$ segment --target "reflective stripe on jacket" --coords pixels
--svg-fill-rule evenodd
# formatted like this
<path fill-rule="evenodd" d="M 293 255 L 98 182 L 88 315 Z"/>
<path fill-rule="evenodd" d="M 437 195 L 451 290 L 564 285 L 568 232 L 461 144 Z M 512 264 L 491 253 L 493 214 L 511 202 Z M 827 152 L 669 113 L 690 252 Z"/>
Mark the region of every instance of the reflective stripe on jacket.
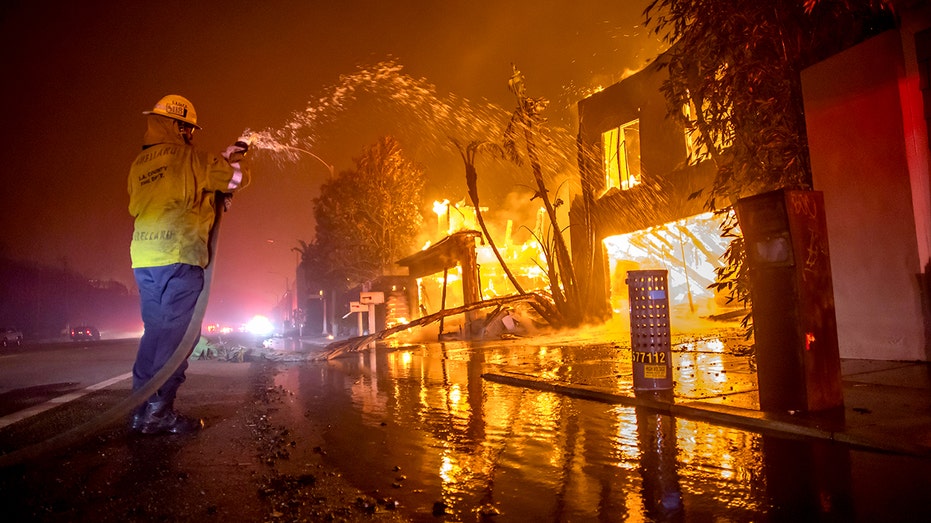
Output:
<path fill-rule="evenodd" d="M 221 156 L 199 151 L 184 142 L 178 132 L 174 121 L 163 116 L 149 115 L 145 142 L 146 146 L 133 163 L 128 177 L 129 211 L 135 219 L 131 248 L 132 268 L 153 267 L 181 263 L 205 267 L 208 261 L 207 241 L 214 219 L 215 191 L 232 192 L 248 184 L 248 175 L 241 170 L 238 162 L 231 164 Z"/>

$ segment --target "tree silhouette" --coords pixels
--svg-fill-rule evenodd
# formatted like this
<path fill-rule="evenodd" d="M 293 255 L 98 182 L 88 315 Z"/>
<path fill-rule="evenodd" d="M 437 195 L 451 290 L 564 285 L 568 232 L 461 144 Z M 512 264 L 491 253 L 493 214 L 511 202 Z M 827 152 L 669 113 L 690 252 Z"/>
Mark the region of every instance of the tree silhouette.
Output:
<path fill-rule="evenodd" d="M 315 239 L 309 244 L 302 242 L 300 251 L 307 279 L 318 283 L 327 291 L 341 291 L 371 281 L 380 276 L 385 267 L 410 253 L 422 225 L 421 204 L 425 179 L 423 171 L 406 158 L 399 143 L 393 137 L 383 137 L 374 144 L 366 148 L 361 156 L 354 159 L 357 168 L 342 172 L 322 185 L 319 196 L 313 200 L 315 223 Z"/>
<path fill-rule="evenodd" d="M 714 184 L 706 195 L 708 207 L 713 210 L 729 207 L 738 197 L 783 187 L 810 188 L 811 178 L 801 87 L 801 70 L 895 24 L 887 2 L 876 0 L 673 0 L 653 0 L 645 10 L 646 25 L 672 45 L 661 59 L 669 75 L 662 87 L 670 116 L 682 122 L 699 145 L 691 159 L 692 163 L 712 160 L 718 169 Z"/>
<path fill-rule="evenodd" d="M 545 182 L 537 144 L 537 137 L 544 120 L 542 113 L 548 104 L 544 98 L 532 98 L 526 95 L 523 74 L 514 66 L 508 89 L 516 96 L 517 104 L 505 132 L 504 149 L 510 159 L 519 164 L 526 158 L 530 165 L 536 189 L 533 199 L 540 198 L 551 226 L 551 246 L 538 238 L 547 250 L 547 273 L 549 277 L 551 296 L 566 325 L 574 327 L 580 325 L 586 318 L 582 305 L 583 301 L 581 296 L 569 250 L 557 218 L 556 207 L 562 203 L 559 199 L 552 200 Z"/>

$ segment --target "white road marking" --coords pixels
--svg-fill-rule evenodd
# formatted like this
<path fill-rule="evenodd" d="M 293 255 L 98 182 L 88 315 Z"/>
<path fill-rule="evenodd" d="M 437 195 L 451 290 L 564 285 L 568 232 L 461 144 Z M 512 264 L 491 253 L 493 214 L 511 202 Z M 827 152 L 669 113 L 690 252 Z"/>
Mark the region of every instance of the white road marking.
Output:
<path fill-rule="evenodd" d="M 80 391 L 66 394 L 49 400 L 42 404 L 31 407 L 8 415 L 0 418 L 0 429 L 41 413 L 62 404 L 70 402 L 82 397 L 87 394 L 110 386 L 131 377 L 133 373 L 129 372 L 90 386 Z"/>

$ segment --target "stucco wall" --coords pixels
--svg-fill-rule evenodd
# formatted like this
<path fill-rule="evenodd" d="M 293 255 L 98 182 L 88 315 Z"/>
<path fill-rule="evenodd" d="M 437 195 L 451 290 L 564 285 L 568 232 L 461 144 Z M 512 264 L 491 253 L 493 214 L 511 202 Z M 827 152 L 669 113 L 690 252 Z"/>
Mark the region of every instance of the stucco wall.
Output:
<path fill-rule="evenodd" d="M 920 277 L 921 268 L 913 209 L 909 166 L 906 150 L 906 135 L 900 86 L 905 75 L 901 36 L 896 30 L 878 36 L 805 70 L 802 77 L 813 174 L 814 189 L 824 192 L 832 269 L 840 354 L 844 358 L 899 360 L 927 360 Z"/>

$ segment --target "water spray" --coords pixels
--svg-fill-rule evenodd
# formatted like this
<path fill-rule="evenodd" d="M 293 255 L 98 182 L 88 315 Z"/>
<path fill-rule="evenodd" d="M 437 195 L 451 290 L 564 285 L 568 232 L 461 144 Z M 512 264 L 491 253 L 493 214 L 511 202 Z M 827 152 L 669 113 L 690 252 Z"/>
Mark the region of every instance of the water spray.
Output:
<path fill-rule="evenodd" d="M 303 153 L 310 156 L 325 166 L 329 170 L 331 177 L 335 174 L 335 166 L 325 161 L 316 154 L 304 148 L 288 144 L 284 144 L 279 141 L 274 139 L 269 132 L 265 131 L 261 132 L 257 132 L 247 129 L 236 143 L 244 142 L 250 150 L 264 150 L 276 153 L 283 153 L 292 157 L 293 152 Z"/>
<path fill-rule="evenodd" d="M 309 156 L 326 166 L 332 175 L 336 168 L 316 154 L 316 136 L 332 129 L 337 132 L 346 126 L 338 125 L 341 119 L 353 117 L 354 104 L 371 99 L 377 100 L 364 115 L 365 121 L 372 121 L 374 129 L 384 122 L 391 127 L 385 132 L 405 143 L 408 150 L 416 148 L 434 157 L 448 161 L 458 156 L 450 138 L 466 143 L 477 140 L 496 142 L 503 134 L 512 114 L 510 110 L 487 101 L 476 102 L 450 93 L 439 93 L 434 85 L 425 79 L 406 74 L 401 65 L 393 61 L 385 61 L 373 65 L 363 66 L 350 74 L 341 75 L 337 83 L 326 87 L 316 96 L 309 100 L 304 108 L 292 112 L 281 126 L 256 130 L 245 129 L 242 139 L 255 151 L 260 150 L 272 153 L 278 160 L 295 161 L 302 155 Z M 554 134 L 546 139 L 549 144 L 575 144 L 574 135 L 567 130 L 547 126 L 546 131 Z M 560 165 L 574 160 L 575 150 L 558 151 L 550 146 L 547 150 L 554 157 L 544 159 L 548 165 Z"/>

